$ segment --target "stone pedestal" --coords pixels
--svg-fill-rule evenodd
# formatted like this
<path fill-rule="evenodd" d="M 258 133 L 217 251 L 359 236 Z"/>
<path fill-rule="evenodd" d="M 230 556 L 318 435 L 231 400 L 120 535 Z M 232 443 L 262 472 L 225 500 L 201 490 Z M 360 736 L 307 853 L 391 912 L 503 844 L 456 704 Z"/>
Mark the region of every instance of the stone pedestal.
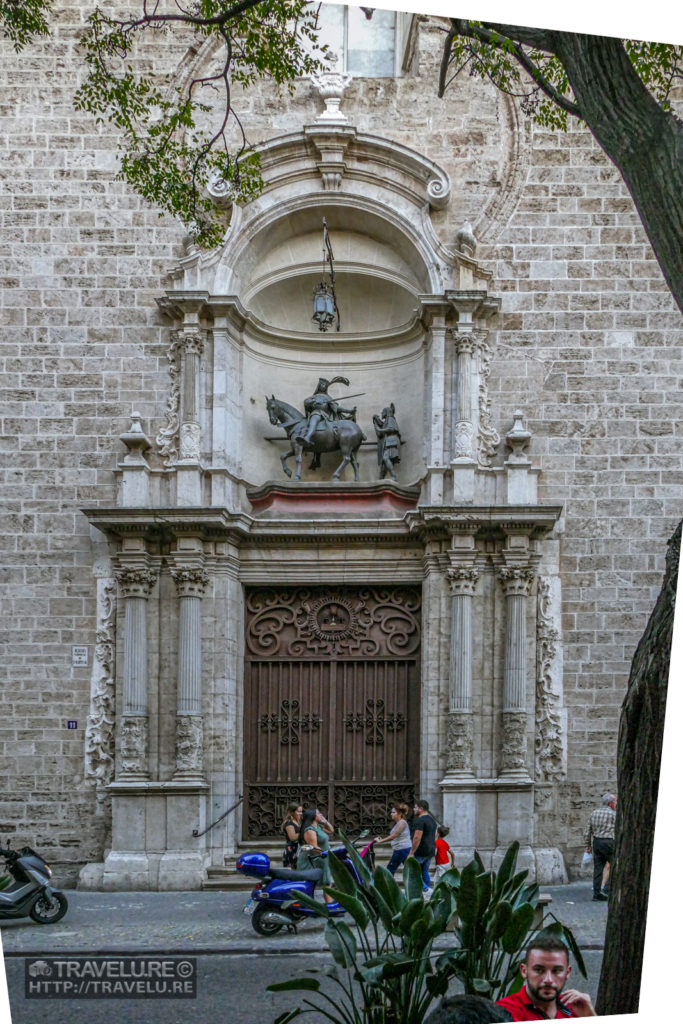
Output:
<path fill-rule="evenodd" d="M 192 837 L 193 828 L 201 831 L 205 824 L 205 806 L 208 787 L 205 783 L 181 783 L 180 782 L 114 783 L 110 788 L 112 800 L 112 848 L 103 865 L 102 888 L 106 891 L 167 890 L 193 890 L 201 887 L 206 859 L 203 839 Z"/>

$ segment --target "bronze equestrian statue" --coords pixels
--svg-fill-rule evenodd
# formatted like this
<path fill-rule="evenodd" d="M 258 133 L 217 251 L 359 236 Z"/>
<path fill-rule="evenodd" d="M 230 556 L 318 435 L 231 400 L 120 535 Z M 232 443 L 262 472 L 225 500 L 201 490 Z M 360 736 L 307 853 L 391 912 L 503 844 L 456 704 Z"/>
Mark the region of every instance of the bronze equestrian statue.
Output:
<path fill-rule="evenodd" d="M 345 466 L 350 462 L 353 468 L 355 481 L 359 480 L 357 452 L 365 436 L 361 429 L 355 422 L 356 409 L 343 409 L 327 392 L 328 387 L 335 382 L 349 385 L 348 378 L 336 377 L 331 380 L 320 378 L 314 394 L 304 401 L 305 415 L 290 405 L 272 396 L 265 399 L 271 424 L 284 427 L 292 446 L 291 450 L 280 458 L 286 476 L 292 476 L 291 470 L 287 465 L 287 460 L 294 454 L 297 468 L 294 479 L 301 480 L 303 450 L 313 451 L 314 457 L 311 468 L 317 468 L 319 464 L 319 454 L 323 452 L 341 451 L 343 458 L 332 477 L 337 480 Z"/>

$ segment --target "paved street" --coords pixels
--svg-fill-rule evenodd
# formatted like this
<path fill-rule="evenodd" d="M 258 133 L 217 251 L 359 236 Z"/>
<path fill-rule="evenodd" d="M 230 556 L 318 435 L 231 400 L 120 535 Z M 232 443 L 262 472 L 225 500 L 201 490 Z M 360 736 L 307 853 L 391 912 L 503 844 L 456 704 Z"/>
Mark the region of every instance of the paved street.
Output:
<path fill-rule="evenodd" d="M 283 994 L 276 997 L 265 992 L 266 984 L 330 964 L 329 955 L 324 952 L 323 924 L 315 921 L 305 923 L 296 936 L 281 934 L 266 939 L 255 934 L 242 910 L 247 895 L 240 893 L 97 893 L 68 891 L 70 907 L 66 917 L 52 928 L 21 921 L 2 923 L 2 935 L 14 1024 L 118 1024 L 123 1017 L 138 1024 L 172 1024 L 192 1018 L 193 1024 L 268 1024 L 283 1010 L 297 1005 L 298 993 Z M 144 953 L 198 956 L 198 994 L 196 1000 L 152 999 L 82 1000 L 25 999 L 24 994 L 24 957 L 64 954 L 139 954 Z M 592 903 L 590 884 L 584 881 L 570 885 L 543 889 L 552 895 L 551 910 L 573 930 L 584 952 L 590 975 L 586 987 L 594 996 L 599 975 L 607 904 Z M 304 1019 L 319 1024 L 323 1019 L 312 1015 Z"/>

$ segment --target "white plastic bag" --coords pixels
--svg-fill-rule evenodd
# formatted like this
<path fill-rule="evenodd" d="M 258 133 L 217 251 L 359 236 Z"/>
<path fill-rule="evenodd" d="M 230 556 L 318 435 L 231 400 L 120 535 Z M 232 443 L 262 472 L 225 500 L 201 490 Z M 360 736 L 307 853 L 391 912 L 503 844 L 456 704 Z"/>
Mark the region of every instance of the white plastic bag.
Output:
<path fill-rule="evenodd" d="M 584 852 L 581 865 L 582 869 L 587 869 L 592 865 L 593 861 L 593 854 L 589 852 Z"/>

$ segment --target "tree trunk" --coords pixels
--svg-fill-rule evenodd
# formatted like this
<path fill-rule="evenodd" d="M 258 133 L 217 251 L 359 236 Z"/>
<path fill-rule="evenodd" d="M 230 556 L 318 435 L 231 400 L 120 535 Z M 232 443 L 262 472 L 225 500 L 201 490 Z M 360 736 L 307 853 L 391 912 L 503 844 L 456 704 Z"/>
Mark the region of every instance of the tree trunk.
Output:
<path fill-rule="evenodd" d="M 643 636 L 634 655 L 626 697 L 622 706 L 618 743 L 618 806 L 614 864 L 610 879 L 610 900 L 603 962 L 596 1005 L 598 1015 L 634 1013 L 638 1011 L 660 766 L 682 526 L 681 522 L 670 540 L 663 586 Z"/>
<path fill-rule="evenodd" d="M 679 306 L 683 312 L 683 123 L 673 114 L 662 110 L 649 92 L 636 72 L 620 40 L 561 32 L 548 33 L 553 49 L 564 65 L 581 114 L 597 141 L 619 170 L 632 197 L 667 283 Z"/>

